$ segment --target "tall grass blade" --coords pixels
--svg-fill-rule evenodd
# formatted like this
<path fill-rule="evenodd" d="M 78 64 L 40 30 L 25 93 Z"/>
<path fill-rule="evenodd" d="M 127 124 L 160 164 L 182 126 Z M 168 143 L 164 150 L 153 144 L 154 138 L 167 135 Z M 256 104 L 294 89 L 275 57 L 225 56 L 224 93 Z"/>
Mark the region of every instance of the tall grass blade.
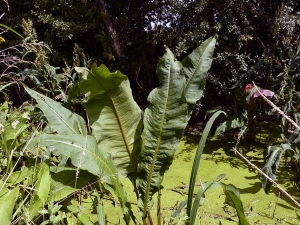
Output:
<path fill-rule="evenodd" d="M 200 164 L 201 155 L 202 155 L 206 140 L 213 123 L 218 116 L 222 113 L 225 114 L 225 112 L 221 111 L 216 111 L 207 123 L 205 128 L 204 130 L 198 146 L 194 160 L 194 161 L 191 173 L 189 187 L 188 195 L 187 210 L 187 216 L 190 217 L 191 215 L 191 210 L 193 197 L 194 189 L 195 184 L 199 166 Z"/>
<path fill-rule="evenodd" d="M 9 30 L 17 35 L 21 38 L 23 39 L 24 37 L 16 31 L 10 27 L 7 26 L 3 24 L 0 24 L 0 27 L 4 27 L 5 29 Z"/>
<path fill-rule="evenodd" d="M 4 85 L 0 86 L 0 91 L 1 91 L 12 84 L 16 83 L 15 82 L 11 82 L 9 83 L 8 83 Z"/>
<path fill-rule="evenodd" d="M 37 167 L 38 172 L 37 176 L 37 180 L 35 186 L 35 190 L 31 199 L 29 210 L 29 217 L 31 220 L 35 218 L 38 214 L 38 211 L 42 209 L 43 206 L 46 202 L 50 190 L 51 182 L 49 167 L 46 163 L 42 164 L 39 164 Z"/>
<path fill-rule="evenodd" d="M 98 223 L 102 225 L 106 225 L 106 220 L 104 207 L 102 202 L 100 198 L 100 196 L 98 192 L 96 192 L 97 198 L 97 204 L 96 209 L 97 211 Z"/>
<path fill-rule="evenodd" d="M 207 189 L 214 184 L 214 181 L 210 181 L 203 184 L 203 185 L 198 192 L 195 198 L 194 203 L 192 208 L 190 217 L 189 222 L 189 223 L 193 225 L 194 223 L 195 225 L 195 221 L 197 214 L 198 209 L 200 202 L 200 201 L 203 195 Z"/>

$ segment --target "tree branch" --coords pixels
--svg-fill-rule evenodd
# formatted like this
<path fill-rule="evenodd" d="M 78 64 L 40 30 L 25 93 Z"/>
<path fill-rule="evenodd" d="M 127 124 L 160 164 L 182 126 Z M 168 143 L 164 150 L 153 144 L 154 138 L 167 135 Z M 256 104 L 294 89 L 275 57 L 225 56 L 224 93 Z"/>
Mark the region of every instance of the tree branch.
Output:
<path fill-rule="evenodd" d="M 235 148 L 233 148 L 235 153 L 239 155 L 241 157 L 250 165 L 255 169 L 263 176 L 271 182 L 275 187 L 279 189 L 281 193 L 282 193 L 292 201 L 296 206 L 300 208 L 300 204 L 288 193 L 282 188 L 271 178 L 256 166 L 252 163 L 242 154 Z"/>

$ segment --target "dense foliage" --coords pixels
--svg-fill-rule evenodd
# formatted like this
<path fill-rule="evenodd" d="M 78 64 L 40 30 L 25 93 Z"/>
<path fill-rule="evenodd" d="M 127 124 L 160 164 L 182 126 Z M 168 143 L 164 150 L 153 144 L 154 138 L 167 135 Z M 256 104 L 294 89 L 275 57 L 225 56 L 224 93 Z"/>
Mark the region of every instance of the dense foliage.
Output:
<path fill-rule="evenodd" d="M 51 47 L 52 52 L 47 54 L 47 61 L 53 66 L 65 67 L 66 62 L 70 68 L 75 63 L 79 66 L 88 65 L 92 62 L 104 63 L 113 69 L 120 69 L 129 76 L 136 94 L 135 98 L 145 104 L 145 98 L 152 89 L 156 86 L 158 81 L 155 75 L 155 67 L 158 59 L 162 54 L 163 45 L 167 45 L 179 58 L 186 55 L 187 51 L 193 49 L 208 37 L 214 35 L 218 36 L 218 47 L 215 54 L 214 65 L 209 76 L 209 89 L 213 89 L 210 94 L 214 96 L 220 93 L 223 98 L 233 101 L 232 91 L 244 86 L 250 81 L 255 80 L 261 87 L 268 88 L 273 87 L 278 88 L 280 83 L 277 77 L 287 67 L 290 76 L 296 75 L 294 82 L 298 83 L 298 38 L 300 30 L 299 14 L 300 6 L 298 1 L 275 1 L 271 4 L 267 1 L 248 1 L 244 0 L 228 1 L 152 1 L 148 2 L 138 1 L 107 1 L 105 5 L 103 0 L 83 1 L 26 1 L 18 2 L 14 1 L 10 3 L 10 11 L 6 11 L 1 23 L 7 24 L 29 37 L 34 41 L 42 41 Z M 81 57 L 78 52 L 73 55 L 75 42 L 91 60 L 85 59 L 81 62 L 72 62 L 72 58 Z M 35 33 L 22 28 L 22 18 L 33 21 Z M 15 43 L 17 38 L 5 35 L 8 44 Z M 1 1 L 1 9 L 7 8 L 5 2 Z"/>
<path fill-rule="evenodd" d="M 77 209 L 66 215 L 55 202 L 85 186 L 88 181 L 98 179 L 101 184 L 93 188 L 114 193 L 121 205 L 126 223 L 131 219 L 137 223 L 118 176 L 130 178 L 141 209 L 143 223 L 152 218 L 148 213 L 153 203 L 152 195 L 160 190 L 163 176 L 171 164 L 183 132 L 189 120 L 192 126 L 203 120 L 208 112 L 215 112 L 219 106 L 226 113 L 216 130 L 215 136 L 233 130 L 232 138 L 236 139 L 235 151 L 238 151 L 239 143 L 244 140 L 254 146 L 256 139 L 256 125 L 261 122 L 268 122 L 273 128 L 266 141 L 265 162 L 262 171 L 275 181 L 281 157 L 289 158 L 300 178 L 299 144 L 300 104 L 300 2 L 296 0 L 276 0 L 272 2 L 265 0 L 211 0 L 195 1 L 163 0 L 159 1 L 119 0 L 34 0 L 14 1 L 0 0 L 0 140 L 0 172 L 1 214 L 12 215 L 16 223 L 26 223 L 43 215 L 49 215 L 43 224 L 58 223 L 75 217 L 85 224 L 86 216 Z M 220 185 L 235 203 L 241 224 L 247 224 L 237 190 L 217 181 L 207 182 L 198 193 L 192 210 L 191 197 L 195 193 L 190 189 L 186 215 L 194 221 L 199 203 L 206 189 Z M 262 186 L 266 193 L 270 193 L 272 182 L 261 175 Z M 64 184 L 59 178 L 69 176 L 75 179 L 66 181 L 73 184 L 59 192 Z M 282 112 L 264 102 L 260 92 L 281 108 Z M 98 214 L 103 215 L 103 205 L 98 194 L 96 207 Z M 206 138 L 202 139 L 196 158 L 199 162 Z M 273 144 L 268 141 L 274 136 L 281 139 Z M 79 169 L 84 170 L 85 179 L 79 176 Z M 54 169 L 49 163 L 57 163 L 60 169 Z M 11 221 L 7 215 L 5 223 L 9 225 Z M 38 107 L 34 107 L 33 98 L 38 102 Z M 202 134 L 204 138 L 208 135 L 209 129 Z M 38 158 L 45 163 L 36 163 Z M 97 221 L 106 221 L 104 216 Z M 3 207 L 9 208 L 5 213 Z M 162 57 L 165 48 L 167 53 Z M 87 153 L 81 149 L 89 149 Z"/>

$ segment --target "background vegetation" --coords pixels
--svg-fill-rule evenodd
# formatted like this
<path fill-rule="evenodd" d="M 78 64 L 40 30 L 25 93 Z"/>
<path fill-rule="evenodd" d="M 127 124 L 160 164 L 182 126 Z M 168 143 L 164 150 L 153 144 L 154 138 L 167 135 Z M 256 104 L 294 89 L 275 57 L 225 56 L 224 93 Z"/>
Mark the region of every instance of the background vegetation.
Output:
<path fill-rule="evenodd" d="M 88 124 L 89 118 L 85 110 L 83 102 L 87 97 L 79 83 L 83 76 L 74 68 L 81 67 L 91 68 L 93 63 L 106 65 L 110 72 L 118 70 L 128 77 L 133 98 L 142 110 L 148 106 L 147 98 L 152 90 L 161 84 L 156 72 L 158 62 L 165 53 L 165 45 L 169 48 L 179 62 L 186 58 L 193 50 L 210 37 L 215 36 L 216 42 L 212 65 L 206 76 L 206 86 L 203 98 L 195 104 L 186 133 L 190 133 L 194 128 L 199 129 L 206 124 L 205 114 L 218 107 L 226 112 L 228 117 L 219 118 L 216 135 L 233 130 L 232 135 L 237 141 L 236 148 L 242 139 L 251 144 L 255 144 L 256 133 L 255 128 L 259 122 L 268 122 L 274 129 L 267 135 L 280 137 L 280 143 L 266 142 L 265 165 L 262 170 L 275 179 L 279 163 L 282 156 L 288 157 L 300 179 L 299 142 L 299 130 L 263 101 L 252 83 L 253 82 L 287 115 L 299 126 L 300 78 L 300 2 L 296 0 L 275 0 L 271 3 L 266 0 L 217 0 L 189 1 L 165 0 L 155 1 L 125 0 L 53 0 L 15 1 L 1 0 L 0 5 L 0 88 L 1 113 L 0 130 L 2 136 L 1 147 L 1 182 L 7 178 L 12 170 L 22 174 L 17 183 L 24 182 L 28 174 L 36 174 L 32 181 L 27 181 L 38 190 L 45 174 L 49 174 L 49 169 L 41 164 L 37 168 L 34 159 L 46 153 L 33 153 L 26 158 L 34 169 L 25 169 L 17 159 L 23 156 L 23 152 L 18 149 L 28 141 L 33 133 L 43 129 L 50 133 L 49 127 L 39 122 L 50 118 L 33 106 L 32 94 L 24 90 L 24 85 L 42 95 L 58 102 L 65 108 L 80 115 Z M 62 221 L 67 217 L 53 205 L 50 211 L 38 212 L 55 216 L 47 222 Z M 34 211 L 35 204 L 38 209 L 42 203 L 34 203 L 43 199 L 43 194 L 34 192 L 32 201 L 28 210 Z M 264 190 L 268 193 L 272 184 L 262 177 Z M 63 156 L 56 161 L 62 165 L 68 162 Z M 21 204 L 15 212 L 15 217 L 22 208 Z M 17 196 L 18 190 L 10 194 Z M 8 133 L 3 132 L 8 126 Z M 100 203 L 97 209 L 102 210 Z M 24 195 L 24 202 L 28 201 Z M 4 198 L 11 199 L 11 195 Z"/>

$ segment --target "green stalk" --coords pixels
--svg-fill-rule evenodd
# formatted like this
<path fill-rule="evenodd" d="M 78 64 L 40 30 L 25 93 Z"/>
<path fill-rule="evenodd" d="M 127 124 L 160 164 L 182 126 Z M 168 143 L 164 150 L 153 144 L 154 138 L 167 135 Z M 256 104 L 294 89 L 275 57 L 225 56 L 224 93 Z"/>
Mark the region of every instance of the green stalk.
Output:
<path fill-rule="evenodd" d="M 188 195 L 187 209 L 187 213 L 186 213 L 189 218 L 191 217 L 191 212 L 193 196 L 195 183 L 198 170 L 200 163 L 201 156 L 203 152 L 204 146 L 205 148 L 205 143 L 213 123 L 218 116 L 222 113 L 226 113 L 222 111 L 218 111 L 216 112 L 215 112 L 206 125 L 199 143 L 198 148 L 196 152 L 190 178 L 189 188 Z M 185 224 L 190 224 L 190 221 L 189 221 Z"/>
<path fill-rule="evenodd" d="M 149 176 L 148 178 L 146 190 L 144 202 L 143 217 L 143 225 L 145 225 L 147 224 L 146 221 L 148 210 L 148 201 L 150 189 L 151 182 L 152 176 L 153 173 L 156 160 L 159 148 L 160 138 L 158 138 L 158 142 L 153 159 L 150 169 Z"/>
<path fill-rule="evenodd" d="M 158 225 L 162 225 L 162 220 L 161 205 L 161 197 L 162 193 L 161 195 L 161 190 L 159 190 L 158 195 L 157 210 L 157 223 Z"/>
<path fill-rule="evenodd" d="M 200 201 L 205 191 L 213 184 L 215 183 L 213 181 L 209 181 L 204 184 L 203 185 L 198 192 L 195 198 L 193 206 L 190 217 L 189 222 L 190 224 L 194 224 L 195 222 L 196 217 Z"/>

